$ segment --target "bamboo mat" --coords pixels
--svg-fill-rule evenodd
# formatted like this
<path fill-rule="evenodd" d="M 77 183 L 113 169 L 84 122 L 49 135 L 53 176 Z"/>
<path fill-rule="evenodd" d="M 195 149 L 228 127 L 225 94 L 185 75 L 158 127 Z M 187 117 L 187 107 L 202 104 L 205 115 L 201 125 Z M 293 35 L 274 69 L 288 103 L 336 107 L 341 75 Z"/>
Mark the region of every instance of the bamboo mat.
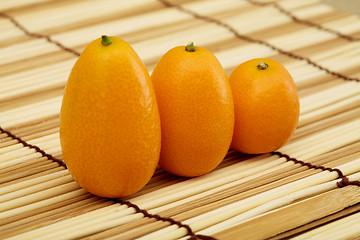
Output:
<path fill-rule="evenodd" d="M 294 1 L 207 0 L 185 1 L 175 0 L 93 1 L 16 0 L 0 2 L 0 219 L 0 239 L 267 239 L 356 239 L 360 238 L 360 49 L 360 19 L 356 16 L 338 11 L 316 0 Z M 280 61 L 293 76 L 299 91 L 301 110 L 299 125 L 291 141 L 276 152 L 260 155 L 246 155 L 230 150 L 223 162 L 215 171 L 200 177 L 192 178 L 177 177 L 158 169 L 149 183 L 138 193 L 125 199 L 105 199 L 90 194 L 79 187 L 63 165 L 59 137 L 59 113 L 64 86 L 73 64 L 86 45 L 103 34 L 119 36 L 131 44 L 150 72 L 161 56 L 172 47 L 194 41 L 196 45 L 206 47 L 216 55 L 228 74 L 240 63 L 255 57 L 267 57 Z"/>

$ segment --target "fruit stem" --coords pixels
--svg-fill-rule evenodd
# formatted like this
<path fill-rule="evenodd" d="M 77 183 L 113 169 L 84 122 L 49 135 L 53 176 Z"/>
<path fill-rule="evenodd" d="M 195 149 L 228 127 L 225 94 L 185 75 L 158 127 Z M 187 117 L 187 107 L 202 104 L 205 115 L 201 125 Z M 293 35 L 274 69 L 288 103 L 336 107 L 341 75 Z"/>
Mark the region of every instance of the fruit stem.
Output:
<path fill-rule="evenodd" d="M 197 50 L 196 49 L 193 42 L 190 42 L 185 46 L 185 50 L 189 52 L 193 52 Z"/>
<path fill-rule="evenodd" d="M 265 70 L 268 66 L 269 65 L 264 62 L 260 61 L 261 62 L 258 62 L 257 68 L 260 70 Z"/>
<path fill-rule="evenodd" d="M 111 44 L 112 44 L 112 40 L 109 36 L 103 35 L 102 34 L 102 39 L 101 43 L 103 46 L 107 46 Z"/>

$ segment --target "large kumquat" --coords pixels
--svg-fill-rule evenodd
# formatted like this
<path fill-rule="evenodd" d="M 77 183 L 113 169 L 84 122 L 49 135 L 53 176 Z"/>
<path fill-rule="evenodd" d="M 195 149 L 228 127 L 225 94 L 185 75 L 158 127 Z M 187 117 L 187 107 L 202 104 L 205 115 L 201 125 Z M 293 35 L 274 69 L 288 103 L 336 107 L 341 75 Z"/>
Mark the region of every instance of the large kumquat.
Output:
<path fill-rule="evenodd" d="M 251 60 L 239 65 L 231 74 L 229 79 L 233 94 L 235 111 L 235 124 L 233 140 L 231 146 L 236 150 L 246 153 L 256 154 L 274 151 L 284 145 L 292 135 L 296 128 L 299 116 L 299 101 L 296 86 L 291 76 L 285 68 L 279 63 L 273 60 L 260 58 Z"/>
<path fill-rule="evenodd" d="M 220 63 L 212 53 L 204 48 L 191 45 L 176 47 L 166 53 L 157 64 L 152 74 L 152 78 L 160 113 L 162 137 L 162 144 L 159 165 L 165 170 L 177 175 L 191 177 L 201 175 L 209 172 L 219 165 L 226 154 L 230 145 L 233 133 L 234 119 L 234 109 L 231 91 L 228 79 Z"/>
<path fill-rule="evenodd" d="M 138 191 L 149 181 L 158 163 L 160 151 L 160 120 L 156 100 L 149 75 L 137 54 L 126 42 L 118 38 L 104 36 L 89 44 L 75 63 L 69 77 L 64 96 L 61 111 L 60 136 L 63 156 L 70 172 L 79 185 L 94 194 L 105 197 L 120 197 L 129 195 Z"/>

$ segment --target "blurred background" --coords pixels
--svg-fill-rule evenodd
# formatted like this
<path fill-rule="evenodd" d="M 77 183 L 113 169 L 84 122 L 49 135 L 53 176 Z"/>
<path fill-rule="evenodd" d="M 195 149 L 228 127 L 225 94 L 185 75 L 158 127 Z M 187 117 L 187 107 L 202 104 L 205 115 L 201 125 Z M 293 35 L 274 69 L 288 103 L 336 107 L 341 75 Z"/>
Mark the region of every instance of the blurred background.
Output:
<path fill-rule="evenodd" d="M 354 13 L 360 15 L 360 1 L 358 0 L 322 0 L 323 3 L 329 4 L 336 8 L 340 10 Z"/>

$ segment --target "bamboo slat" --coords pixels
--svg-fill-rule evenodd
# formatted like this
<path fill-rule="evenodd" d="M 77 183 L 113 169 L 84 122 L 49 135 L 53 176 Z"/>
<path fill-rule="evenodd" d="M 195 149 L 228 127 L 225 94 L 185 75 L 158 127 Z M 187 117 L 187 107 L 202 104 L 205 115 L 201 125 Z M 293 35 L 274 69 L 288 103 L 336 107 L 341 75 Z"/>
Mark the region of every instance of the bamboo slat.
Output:
<path fill-rule="evenodd" d="M 222 239 L 235 239 L 240 233 L 242 237 L 249 239 L 263 239 L 277 234 L 282 232 L 302 225 L 340 210 L 350 205 L 358 202 L 359 194 L 359 188 L 353 185 L 352 187 L 333 190 L 296 203 L 258 216 L 232 228 L 225 230 L 214 235 L 215 236 Z M 262 229 L 262 231 L 255 232 L 254 229 Z M 271 222 L 278 223 L 276 224 L 268 224 Z M 234 235 L 231 235 L 231 231 Z"/>

